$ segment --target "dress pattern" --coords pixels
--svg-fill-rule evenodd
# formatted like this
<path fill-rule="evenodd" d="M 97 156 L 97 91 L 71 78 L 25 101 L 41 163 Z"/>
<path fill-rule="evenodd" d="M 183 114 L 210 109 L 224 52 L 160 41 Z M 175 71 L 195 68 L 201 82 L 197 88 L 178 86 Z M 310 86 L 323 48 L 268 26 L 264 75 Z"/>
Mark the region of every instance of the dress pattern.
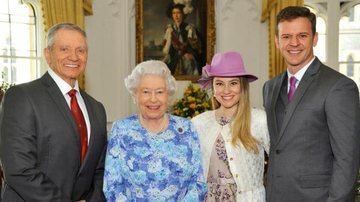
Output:
<path fill-rule="evenodd" d="M 203 201 L 207 190 L 203 174 L 198 136 L 189 120 L 175 116 L 169 115 L 169 124 L 167 129 L 162 132 L 155 134 L 148 133 L 144 127 L 140 124 L 138 115 L 134 115 L 118 121 L 114 123 L 109 136 L 105 166 L 104 181 L 104 191 L 107 201 L 113 202 L 124 201 Z"/>
<path fill-rule="evenodd" d="M 237 190 L 235 181 L 231 172 L 229 166 L 228 158 L 225 146 L 225 142 L 220 132 L 213 146 L 213 147 L 210 159 L 210 163 L 208 175 L 207 180 L 208 187 L 208 191 L 206 199 L 207 202 L 236 202 L 236 194 Z M 229 124 L 231 120 L 228 120 L 222 117 L 219 118 L 218 123 L 222 126 Z"/>

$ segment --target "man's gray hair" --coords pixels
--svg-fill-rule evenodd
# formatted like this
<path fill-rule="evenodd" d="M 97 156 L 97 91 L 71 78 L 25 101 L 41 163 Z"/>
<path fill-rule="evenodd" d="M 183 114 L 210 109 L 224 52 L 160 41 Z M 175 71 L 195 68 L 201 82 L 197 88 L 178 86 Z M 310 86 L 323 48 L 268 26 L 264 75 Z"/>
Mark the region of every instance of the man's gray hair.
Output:
<path fill-rule="evenodd" d="M 49 29 L 47 33 L 47 48 L 51 49 L 54 44 L 55 36 L 57 32 L 57 31 L 62 30 L 71 30 L 78 31 L 85 39 L 86 37 L 86 32 L 81 28 L 79 26 L 72 23 L 69 23 L 65 22 L 67 23 L 62 23 L 56 24 Z"/>
<path fill-rule="evenodd" d="M 143 76 L 148 75 L 156 75 L 161 77 L 165 79 L 166 85 L 170 96 L 172 96 L 175 92 L 177 87 L 175 78 L 172 76 L 170 71 L 168 67 L 164 62 L 157 60 L 150 60 L 138 64 L 133 70 L 132 73 L 125 78 L 125 86 L 132 96 L 134 95 L 137 88 Z"/>

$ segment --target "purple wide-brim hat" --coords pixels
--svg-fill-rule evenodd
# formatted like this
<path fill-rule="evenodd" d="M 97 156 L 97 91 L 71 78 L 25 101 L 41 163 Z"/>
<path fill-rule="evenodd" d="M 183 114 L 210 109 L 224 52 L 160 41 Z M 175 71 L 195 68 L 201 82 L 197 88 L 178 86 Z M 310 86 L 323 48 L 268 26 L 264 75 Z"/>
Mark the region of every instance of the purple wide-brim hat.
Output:
<path fill-rule="evenodd" d="M 244 65 L 243 60 L 240 54 L 236 52 L 226 52 L 224 53 L 218 53 L 213 56 L 212 61 L 210 65 L 206 64 L 202 69 L 202 75 L 200 79 L 198 81 L 202 88 L 210 88 L 211 86 L 213 77 L 246 77 L 250 83 L 251 82 L 256 80 L 259 79 L 255 76 L 246 72 Z"/>

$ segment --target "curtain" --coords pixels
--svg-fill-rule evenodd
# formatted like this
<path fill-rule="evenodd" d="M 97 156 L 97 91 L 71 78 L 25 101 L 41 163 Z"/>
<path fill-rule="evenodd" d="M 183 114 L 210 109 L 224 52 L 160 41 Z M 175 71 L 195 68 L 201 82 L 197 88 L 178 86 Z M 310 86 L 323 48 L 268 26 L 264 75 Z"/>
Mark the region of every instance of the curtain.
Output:
<path fill-rule="evenodd" d="M 287 67 L 285 62 L 279 51 L 275 45 L 275 40 L 276 16 L 280 10 L 288 6 L 304 6 L 304 0 L 262 0 L 262 9 L 261 22 L 268 21 L 268 26 L 269 58 L 269 77 L 270 79 L 286 70 Z"/>
<path fill-rule="evenodd" d="M 52 26 L 58 23 L 63 22 L 68 22 L 76 24 L 84 29 L 84 16 L 93 14 L 92 4 L 92 0 L 41 0 L 41 4 L 42 8 L 45 32 Z M 80 88 L 85 89 L 85 78 L 83 73 L 78 79 Z"/>

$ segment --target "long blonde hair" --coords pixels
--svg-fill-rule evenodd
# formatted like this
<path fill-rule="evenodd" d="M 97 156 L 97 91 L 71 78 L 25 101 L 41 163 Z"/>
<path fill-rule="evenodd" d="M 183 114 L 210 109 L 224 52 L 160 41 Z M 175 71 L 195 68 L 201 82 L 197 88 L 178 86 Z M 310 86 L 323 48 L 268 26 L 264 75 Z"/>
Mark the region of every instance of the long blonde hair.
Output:
<path fill-rule="evenodd" d="M 240 141 L 247 151 L 251 151 L 255 153 L 259 153 L 258 146 L 258 142 L 251 134 L 251 109 L 250 105 L 249 84 L 248 79 L 244 77 L 239 77 L 240 81 L 240 97 L 236 114 L 231 124 L 231 128 L 232 138 L 231 143 L 235 146 L 239 146 Z M 217 109 L 220 107 L 220 103 L 216 99 L 215 97 L 212 97 L 212 105 L 213 109 Z"/>

